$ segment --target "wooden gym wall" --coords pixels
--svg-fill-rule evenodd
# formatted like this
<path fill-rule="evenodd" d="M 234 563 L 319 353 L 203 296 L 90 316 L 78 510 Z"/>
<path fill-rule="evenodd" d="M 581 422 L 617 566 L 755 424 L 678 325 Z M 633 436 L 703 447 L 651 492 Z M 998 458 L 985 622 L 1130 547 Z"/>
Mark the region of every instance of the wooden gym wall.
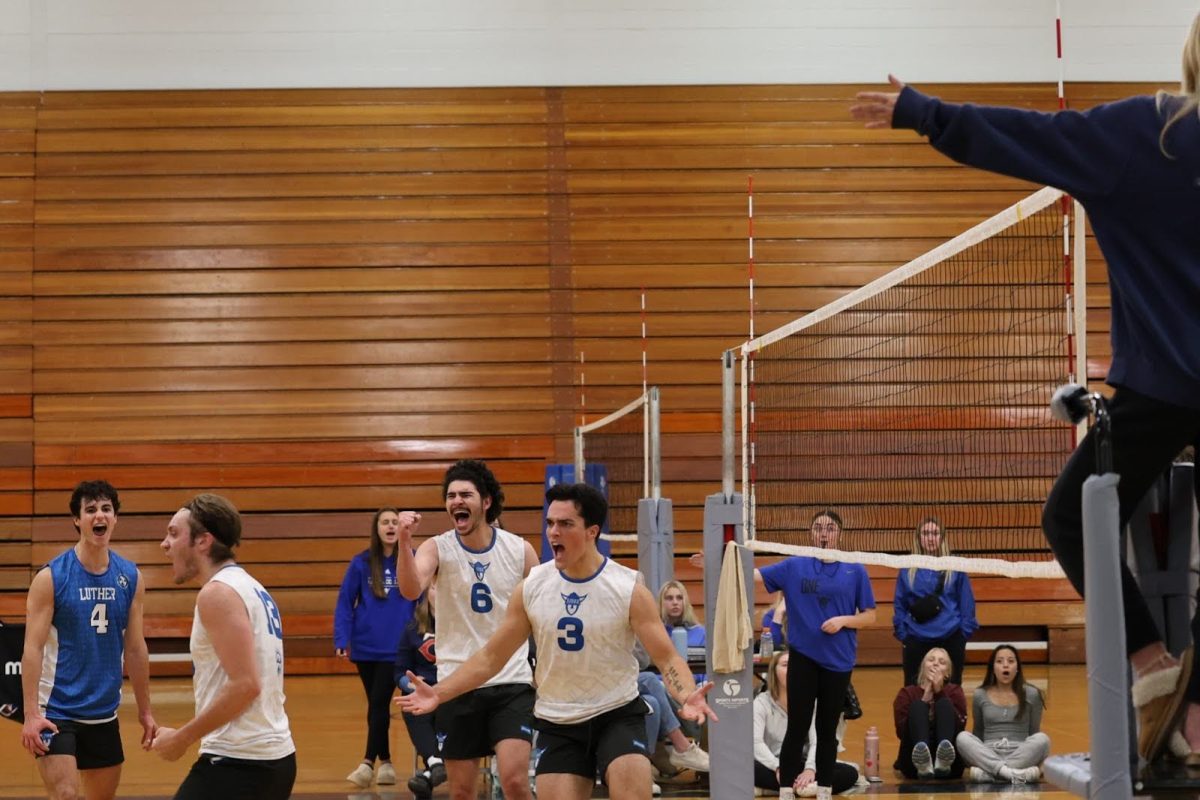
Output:
<path fill-rule="evenodd" d="M 717 86 L 629 88 L 28 93 L 0 95 L 0 586 L 0 616 L 19 614 L 32 569 L 74 539 L 65 506 L 77 480 L 104 476 L 121 490 L 124 518 L 114 543 L 140 561 L 151 589 L 148 611 L 166 621 L 189 613 L 192 592 L 173 588 L 156 545 L 170 513 L 197 490 L 222 491 L 249 514 L 243 558 L 276 594 L 295 631 L 323 631 L 346 561 L 364 546 L 371 510 L 386 504 L 432 511 L 424 533 L 440 530 L 440 473 L 457 457 L 484 457 L 494 466 L 508 494 L 507 527 L 537 536 L 544 464 L 570 461 L 570 427 L 579 420 L 582 351 L 590 418 L 621 406 L 641 390 L 640 290 L 647 292 L 649 382 L 663 387 L 664 481 L 684 549 L 695 546 L 704 497 L 719 487 L 719 353 L 747 336 L 746 186 L 753 175 L 756 190 L 757 326 L 760 333 L 831 300 L 973 225 L 1036 187 L 952 165 L 910 133 L 865 132 L 847 118 L 851 86 Z M 928 86 L 949 98 L 1054 108 L 1052 86 Z M 1091 252 L 1090 378 L 1102 377 L 1107 359 L 1107 312 L 1102 261 Z M 1073 85 L 1070 92 L 1080 107 L 1153 86 Z M 326 663 L 328 638 L 306 654 Z"/>

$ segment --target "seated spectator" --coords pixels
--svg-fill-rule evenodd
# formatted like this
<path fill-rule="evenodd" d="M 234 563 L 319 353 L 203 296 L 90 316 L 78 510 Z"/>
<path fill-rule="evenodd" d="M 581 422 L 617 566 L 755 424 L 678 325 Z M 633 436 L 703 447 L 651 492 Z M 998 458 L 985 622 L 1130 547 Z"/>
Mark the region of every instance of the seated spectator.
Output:
<path fill-rule="evenodd" d="M 779 788 L 779 758 L 787 728 L 787 704 L 786 693 L 789 652 L 784 650 L 773 654 L 767 676 L 767 689 L 756 696 L 753 704 L 754 724 L 754 780 L 756 788 L 777 792 Z M 805 768 L 798 776 L 792 787 L 799 796 L 815 796 L 817 787 L 815 777 L 816 733 L 815 720 L 810 728 L 804 751 Z M 859 778 L 857 766 L 840 760 L 835 762 L 832 785 L 832 792 L 840 793 L 856 785 Z M 845 724 L 844 720 L 839 720 L 837 735 L 839 752 L 844 749 L 842 745 Z"/>
<path fill-rule="evenodd" d="M 431 685 L 437 682 L 436 663 L 435 616 L 436 584 L 431 584 L 415 608 L 412 619 L 401 636 L 395 663 L 395 682 L 404 695 L 412 691 L 406 672 L 410 670 Z M 415 750 L 426 766 L 408 780 L 408 787 L 418 799 L 431 797 L 433 788 L 446 781 L 446 767 L 439 756 L 432 715 L 415 715 L 405 712 L 403 718 Z"/>
<path fill-rule="evenodd" d="M 666 690 L 658 674 L 645 670 L 651 660 L 637 641 L 634 653 L 642 670 L 638 676 L 639 693 L 649 709 L 646 718 L 647 739 L 653 751 L 655 743 L 663 741 L 667 744 L 669 765 L 679 770 L 688 769 L 699 772 L 709 772 L 709 756 L 698 744 L 685 736 Z"/>
<path fill-rule="evenodd" d="M 999 645 L 992 651 L 983 682 L 973 695 L 973 729 L 958 734 L 957 746 L 963 760 L 968 766 L 964 774 L 967 781 L 976 782 L 1011 782 L 1017 784 L 1037 782 L 1041 776 L 1040 766 L 1050 752 L 1050 738 L 1039 729 L 1045 704 L 1044 696 L 1038 687 L 1026 683 L 1017 649 L 1010 645 Z"/>
<path fill-rule="evenodd" d="M 894 766 L 908 778 L 961 778 L 964 765 L 954 746 L 955 738 L 965 729 L 966 715 L 965 699 L 961 687 L 949 681 L 952 660 L 943 648 L 932 648 L 921 663 L 918 684 L 902 687 L 894 702 L 895 729 L 900 742 L 900 750 Z"/>
<path fill-rule="evenodd" d="M 704 627 L 696 618 L 684 584 L 677 580 L 669 580 L 661 586 L 658 597 L 660 613 L 668 633 L 675 627 L 684 627 L 688 633 L 688 647 L 704 647 L 706 643 L 706 632 Z"/>

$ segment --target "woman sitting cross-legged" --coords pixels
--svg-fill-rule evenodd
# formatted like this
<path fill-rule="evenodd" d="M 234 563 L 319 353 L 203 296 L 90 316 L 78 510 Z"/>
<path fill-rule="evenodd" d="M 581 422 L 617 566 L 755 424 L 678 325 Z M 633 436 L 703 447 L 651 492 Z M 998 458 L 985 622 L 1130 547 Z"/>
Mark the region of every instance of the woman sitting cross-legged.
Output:
<path fill-rule="evenodd" d="M 754 727 L 754 781 L 756 788 L 779 791 L 779 758 L 787 728 L 787 704 L 786 693 L 789 652 L 785 650 L 774 654 L 767 675 L 767 689 L 756 696 L 753 705 Z M 805 769 L 796 777 L 793 788 L 799 797 L 816 796 L 816 731 L 814 718 L 804 750 Z M 856 765 L 838 760 L 834 764 L 831 789 L 836 794 L 853 787 L 860 780 Z M 844 720 L 839 720 L 837 735 L 839 751 L 845 724 Z"/>
<path fill-rule="evenodd" d="M 1040 766 L 1050 752 L 1050 738 L 1039 729 L 1045 702 L 1041 690 L 1025 682 L 1019 656 L 1013 645 L 998 645 L 992 652 L 983 682 L 973 695 L 973 730 L 959 733 L 956 742 L 963 761 L 968 765 L 965 775 L 966 780 L 976 782 L 1011 782 L 1015 784 L 1035 782 L 1041 778 Z"/>
<path fill-rule="evenodd" d="M 909 778 L 961 778 L 964 765 L 954 746 L 955 737 L 965 728 L 966 716 L 965 699 L 961 687 L 948 681 L 952 669 L 950 657 L 943 648 L 933 648 L 926 654 L 919 671 L 918 684 L 902 687 L 893 703 L 896 732 L 900 740 L 900 750 L 894 766 Z"/>

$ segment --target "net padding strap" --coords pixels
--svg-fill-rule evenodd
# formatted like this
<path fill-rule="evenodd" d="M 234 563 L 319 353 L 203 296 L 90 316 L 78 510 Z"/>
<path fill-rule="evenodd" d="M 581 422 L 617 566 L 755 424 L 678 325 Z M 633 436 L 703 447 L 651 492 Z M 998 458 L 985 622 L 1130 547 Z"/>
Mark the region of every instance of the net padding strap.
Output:
<path fill-rule="evenodd" d="M 1066 575 L 1057 561 L 1016 562 L 995 558 L 977 558 L 954 556 L 899 555 L 859 551 L 846 551 L 817 547 L 788 545 L 754 539 L 746 541 L 746 546 L 758 553 L 768 555 L 807 556 L 842 563 L 855 563 L 892 568 L 898 570 L 914 567 L 936 571 L 950 570 L 966 573 L 1018 578 L 1061 579 Z"/>

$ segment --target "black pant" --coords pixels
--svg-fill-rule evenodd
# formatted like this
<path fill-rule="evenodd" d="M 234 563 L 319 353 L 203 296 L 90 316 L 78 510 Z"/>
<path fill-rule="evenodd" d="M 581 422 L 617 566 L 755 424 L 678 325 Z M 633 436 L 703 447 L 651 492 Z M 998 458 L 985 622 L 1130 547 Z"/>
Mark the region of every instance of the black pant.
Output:
<path fill-rule="evenodd" d="M 434 726 L 434 715 L 430 714 L 416 715 L 404 712 L 403 718 L 415 750 L 428 768 L 430 757 L 438 756 Z"/>
<path fill-rule="evenodd" d="M 835 672 L 821 667 L 814 660 L 789 647 L 787 691 L 788 725 L 780 755 L 780 784 L 791 787 L 797 775 L 804 770 L 804 752 L 815 709 L 817 742 L 816 765 L 817 781 L 819 785 L 832 787 L 837 753 L 837 725 L 843 709 L 852 672 Z"/>
<path fill-rule="evenodd" d="M 914 778 L 919 776 L 912 762 L 912 749 L 919 742 L 925 742 L 929 747 L 931 755 L 935 754 L 939 743 L 944 740 L 954 743 L 959 731 L 957 716 L 953 703 L 948 697 L 942 696 L 931 705 L 920 699 L 913 700 L 910 706 L 905 734 L 901 739 L 899 755 L 895 766 L 908 777 Z M 964 767 L 961 758 L 957 754 L 949 777 L 961 777 Z"/>
<path fill-rule="evenodd" d="M 835 761 L 832 783 L 830 785 L 834 794 L 842 793 L 857 784 L 858 778 L 858 772 L 853 766 L 846 762 Z M 774 770 L 767 767 L 757 760 L 754 763 L 754 787 L 777 791 L 780 787 Z"/>
<path fill-rule="evenodd" d="M 377 758 L 383 761 L 390 761 L 390 745 L 389 740 L 391 699 L 395 688 L 394 679 L 394 664 L 390 662 L 375 662 L 361 661 L 355 663 L 368 700 L 367 717 L 368 730 L 364 761 L 373 764 Z"/>
<path fill-rule="evenodd" d="M 935 647 L 943 647 L 951 659 L 952 671 L 949 682 L 961 685 L 965 655 L 966 639 L 959 630 L 954 635 L 938 641 L 925 641 L 914 639 L 907 639 L 902 642 L 902 655 L 904 675 L 904 685 L 916 685 L 921 663 L 929 650 Z"/>
<path fill-rule="evenodd" d="M 202 754 L 194 764 L 175 795 L 173 800 L 287 800 L 291 795 L 296 775 L 296 759 L 294 753 L 282 759 L 267 761 L 235 759 Z"/>
<path fill-rule="evenodd" d="M 1117 390 L 1108 406 L 1112 423 L 1111 442 L 1114 472 L 1120 475 L 1118 490 L 1121 527 L 1127 523 L 1140 500 L 1186 445 L 1196 443 L 1200 433 L 1200 411 L 1168 404 L 1123 388 Z M 1071 457 L 1058 478 L 1048 498 L 1042 520 L 1046 538 L 1069 580 L 1082 598 L 1084 589 L 1083 542 L 1081 502 L 1083 482 L 1095 471 L 1096 432 L 1094 428 Z M 1127 654 L 1162 640 L 1143 596 L 1127 565 L 1121 564 Z M 1197 482 L 1197 496 L 1200 496 L 1200 473 L 1194 472 Z"/>

